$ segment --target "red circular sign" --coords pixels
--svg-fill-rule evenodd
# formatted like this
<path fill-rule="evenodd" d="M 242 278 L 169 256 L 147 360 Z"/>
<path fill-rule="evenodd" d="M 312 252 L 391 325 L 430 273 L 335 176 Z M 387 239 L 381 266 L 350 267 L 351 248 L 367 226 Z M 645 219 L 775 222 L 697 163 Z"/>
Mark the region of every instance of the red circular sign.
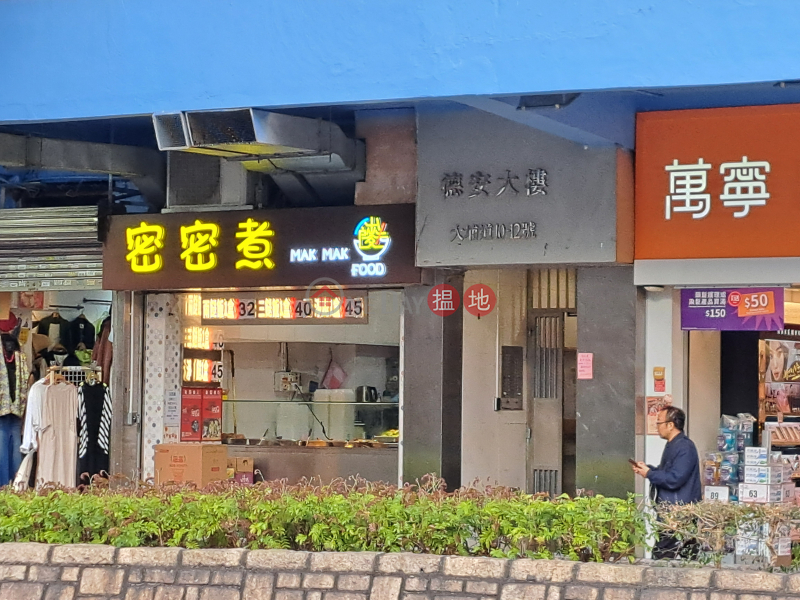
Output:
<path fill-rule="evenodd" d="M 427 302 L 430 309 L 434 314 L 444 317 L 451 315 L 459 308 L 460 298 L 458 291 L 452 286 L 448 284 L 440 284 L 433 287 L 429 292 L 427 298 Z"/>
<path fill-rule="evenodd" d="M 741 302 L 741 296 L 740 292 L 736 291 L 729 292 L 727 303 L 734 307 L 738 307 Z"/>
<path fill-rule="evenodd" d="M 488 285 L 482 284 L 476 284 L 469 287 L 464 294 L 464 308 L 471 314 L 478 317 L 487 315 L 496 307 L 496 296 L 494 292 Z"/>

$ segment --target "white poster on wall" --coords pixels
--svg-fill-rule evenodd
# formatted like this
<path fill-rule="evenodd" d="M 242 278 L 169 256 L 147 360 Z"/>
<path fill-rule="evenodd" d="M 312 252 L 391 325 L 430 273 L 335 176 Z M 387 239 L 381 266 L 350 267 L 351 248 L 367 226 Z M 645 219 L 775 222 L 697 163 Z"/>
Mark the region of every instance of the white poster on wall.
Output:
<path fill-rule="evenodd" d="M 166 391 L 165 398 L 164 426 L 165 430 L 170 427 L 180 427 L 180 396 L 177 390 Z"/>

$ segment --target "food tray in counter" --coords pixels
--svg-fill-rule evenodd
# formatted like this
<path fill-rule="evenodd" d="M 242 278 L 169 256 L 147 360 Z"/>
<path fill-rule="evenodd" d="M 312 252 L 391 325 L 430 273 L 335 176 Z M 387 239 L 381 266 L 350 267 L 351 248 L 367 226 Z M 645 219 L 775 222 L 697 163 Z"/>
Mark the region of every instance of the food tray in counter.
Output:
<path fill-rule="evenodd" d="M 390 444 L 397 444 L 399 441 L 399 436 L 374 436 L 374 440 L 381 443 Z"/>

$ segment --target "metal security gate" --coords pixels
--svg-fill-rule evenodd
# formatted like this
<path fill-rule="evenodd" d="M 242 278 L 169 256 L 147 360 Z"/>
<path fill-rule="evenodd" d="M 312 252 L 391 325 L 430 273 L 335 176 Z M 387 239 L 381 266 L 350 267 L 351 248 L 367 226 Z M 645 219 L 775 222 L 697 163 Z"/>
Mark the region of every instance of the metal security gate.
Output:
<path fill-rule="evenodd" d="M 528 348 L 531 400 L 528 404 L 528 425 L 530 433 L 527 466 L 527 485 L 529 493 L 547 493 L 554 497 L 562 492 L 562 449 L 563 401 L 564 321 L 563 314 L 542 314 L 532 310 L 529 314 L 529 344 Z"/>
<path fill-rule="evenodd" d="M 102 289 L 102 245 L 98 240 L 98 210 L 96 206 L 84 207 L 73 207 L 18 209 L 0 209 L 0 291 L 44 290 L 49 291 Z"/>

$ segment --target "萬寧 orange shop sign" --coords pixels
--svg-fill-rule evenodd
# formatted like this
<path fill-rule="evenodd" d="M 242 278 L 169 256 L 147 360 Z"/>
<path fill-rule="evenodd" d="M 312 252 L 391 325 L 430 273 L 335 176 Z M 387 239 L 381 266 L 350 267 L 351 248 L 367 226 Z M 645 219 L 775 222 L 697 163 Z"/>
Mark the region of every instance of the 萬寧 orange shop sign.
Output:
<path fill-rule="evenodd" d="M 800 236 L 786 235 L 784 225 L 800 223 L 800 105 L 767 106 L 641 113 L 637 116 L 635 190 L 635 260 L 791 257 L 800 257 Z"/>

